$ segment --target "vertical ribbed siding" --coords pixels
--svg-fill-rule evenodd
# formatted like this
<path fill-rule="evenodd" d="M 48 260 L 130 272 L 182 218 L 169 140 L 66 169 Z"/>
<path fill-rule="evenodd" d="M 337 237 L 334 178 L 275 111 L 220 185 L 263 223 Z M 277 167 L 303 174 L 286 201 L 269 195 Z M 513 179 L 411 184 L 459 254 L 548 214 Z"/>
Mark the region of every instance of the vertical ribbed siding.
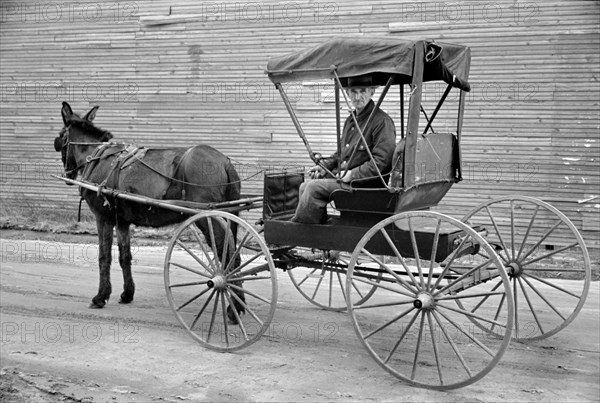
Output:
<path fill-rule="evenodd" d="M 245 193 L 262 193 L 261 170 L 311 164 L 276 91 L 263 74 L 268 58 L 308 46 L 335 35 L 393 35 L 408 39 L 430 38 L 463 44 L 472 47 L 471 82 L 473 89 L 468 95 L 463 133 L 463 181 L 453 188 L 438 209 L 456 216 L 491 197 L 524 193 L 550 202 L 567 214 L 583 234 L 590 248 L 600 248 L 599 225 L 600 195 L 598 106 L 600 53 L 597 2 L 423 2 L 374 1 L 320 2 L 297 1 L 230 2 L 156 1 L 69 3 L 31 1 L 2 4 L 0 76 L 2 80 L 0 131 L 2 212 L 27 208 L 37 212 L 76 211 L 77 191 L 47 177 L 62 170 L 59 157 L 51 143 L 61 127 L 60 102 L 67 99 L 76 111 L 83 113 L 94 105 L 100 105 L 96 123 L 122 140 L 148 146 L 211 144 L 231 157 L 240 168 Z M 329 83 L 305 82 L 288 88 L 313 148 L 326 154 L 334 149 L 334 110 Z M 390 101 L 383 105 L 399 124 L 399 111 Z M 425 97 L 425 107 L 432 111 L 434 97 Z M 444 115 L 440 114 L 438 126 L 445 128 Z"/>

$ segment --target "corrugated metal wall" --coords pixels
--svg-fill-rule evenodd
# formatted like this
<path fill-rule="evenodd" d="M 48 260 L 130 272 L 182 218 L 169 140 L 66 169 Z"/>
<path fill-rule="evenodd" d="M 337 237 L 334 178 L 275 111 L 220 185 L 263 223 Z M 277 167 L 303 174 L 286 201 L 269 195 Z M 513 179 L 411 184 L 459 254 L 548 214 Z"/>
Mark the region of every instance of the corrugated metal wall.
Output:
<path fill-rule="evenodd" d="M 311 164 L 277 93 L 263 74 L 268 58 L 311 45 L 335 35 L 393 35 L 408 39 L 431 38 L 472 47 L 471 79 L 473 91 L 468 95 L 463 137 L 464 181 L 454 187 L 439 208 L 456 216 L 492 196 L 516 194 L 531 195 L 550 202 L 566 213 L 582 232 L 590 248 L 600 248 L 599 129 L 600 7 L 597 1 L 542 2 L 518 1 L 411 2 L 393 1 L 273 1 L 249 2 L 143 1 L 51 2 L 37 1 L 1 2 L 0 43 L 1 56 L 0 153 L 3 216 L 18 210 L 34 214 L 61 215 L 76 211 L 77 191 L 47 177 L 62 170 L 60 160 L 51 143 L 62 126 L 60 115 L 61 101 L 67 100 L 78 113 L 100 104 L 96 123 L 122 140 L 146 146 L 189 145 L 201 142 L 213 145 L 233 158 L 245 179 L 244 193 L 262 193 L 261 170 Z M 329 84 L 303 82 L 288 88 L 314 148 L 326 153 L 334 150 L 334 111 Z M 389 113 L 398 123 L 399 111 Z"/>

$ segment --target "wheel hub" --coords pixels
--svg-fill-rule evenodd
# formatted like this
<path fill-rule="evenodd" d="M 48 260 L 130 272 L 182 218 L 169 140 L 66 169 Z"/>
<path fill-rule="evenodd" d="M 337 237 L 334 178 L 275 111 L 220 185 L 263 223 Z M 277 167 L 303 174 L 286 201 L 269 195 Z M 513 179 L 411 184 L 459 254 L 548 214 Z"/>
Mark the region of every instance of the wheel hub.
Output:
<path fill-rule="evenodd" d="M 221 275 L 217 275 L 207 282 L 207 284 L 208 288 L 212 288 L 221 289 L 225 288 L 226 283 L 225 277 Z"/>
<path fill-rule="evenodd" d="M 433 308 L 435 304 L 434 305 L 435 301 L 432 295 L 428 293 L 422 293 L 417 296 L 413 303 L 413 306 L 418 309 L 424 310 L 428 310 Z"/>
<path fill-rule="evenodd" d="M 523 271 L 521 267 L 518 262 L 510 262 L 506 267 L 509 275 L 510 277 L 515 278 L 520 277 Z"/>

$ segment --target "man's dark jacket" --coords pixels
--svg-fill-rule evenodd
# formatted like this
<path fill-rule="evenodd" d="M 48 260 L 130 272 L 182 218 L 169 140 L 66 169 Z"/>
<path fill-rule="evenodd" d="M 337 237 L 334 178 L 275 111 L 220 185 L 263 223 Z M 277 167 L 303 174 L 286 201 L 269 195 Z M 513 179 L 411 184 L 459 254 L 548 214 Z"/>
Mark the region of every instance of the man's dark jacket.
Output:
<path fill-rule="evenodd" d="M 368 147 L 373 157 L 373 161 L 371 160 L 351 115 L 345 121 L 342 133 L 341 150 L 341 159 L 337 151 L 324 161 L 327 168 L 334 173 L 337 173 L 338 161 L 341 161 L 341 173 L 345 171 L 347 165 L 352 171 L 352 184 L 358 186 L 373 186 L 380 187 L 384 185 L 378 177 L 375 164 L 383 176 L 390 173 L 391 168 L 396 136 L 394 121 L 381 109 L 377 108 L 367 128 L 363 128 L 371 112 L 376 107 L 372 99 L 364 108 L 356 117 L 356 112 L 352 111 L 361 127 Z"/>

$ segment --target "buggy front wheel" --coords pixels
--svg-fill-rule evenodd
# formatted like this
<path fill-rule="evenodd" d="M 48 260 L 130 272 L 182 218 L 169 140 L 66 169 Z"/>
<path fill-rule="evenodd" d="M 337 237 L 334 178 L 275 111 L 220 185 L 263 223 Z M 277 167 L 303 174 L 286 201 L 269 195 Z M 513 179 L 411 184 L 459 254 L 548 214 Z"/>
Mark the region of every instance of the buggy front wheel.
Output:
<path fill-rule="evenodd" d="M 215 210 L 200 213 L 187 220 L 177 229 L 168 246 L 164 264 L 164 279 L 167 297 L 173 312 L 188 334 L 202 345 L 210 349 L 220 351 L 232 351 L 241 349 L 257 341 L 270 325 L 277 304 L 277 280 L 275 268 L 267 246 L 254 228 L 236 215 Z"/>

